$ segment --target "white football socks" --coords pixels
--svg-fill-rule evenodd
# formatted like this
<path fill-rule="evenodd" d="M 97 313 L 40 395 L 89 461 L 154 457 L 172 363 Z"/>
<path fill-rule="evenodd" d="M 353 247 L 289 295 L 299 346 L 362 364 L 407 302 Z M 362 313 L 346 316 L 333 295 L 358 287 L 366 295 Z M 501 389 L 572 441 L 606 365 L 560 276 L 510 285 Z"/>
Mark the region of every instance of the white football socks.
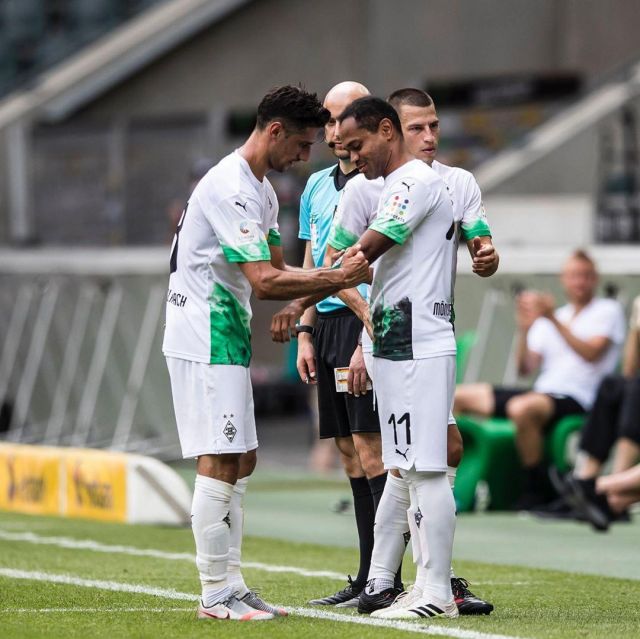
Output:
<path fill-rule="evenodd" d="M 228 587 L 227 575 L 230 543 L 230 521 L 229 517 L 230 505 L 234 487 L 230 484 L 202 475 L 196 475 L 192 506 L 192 527 L 196 548 L 196 562 L 202 585 L 202 598 L 204 606 L 210 606 L 226 598 L 231 593 Z"/>
<path fill-rule="evenodd" d="M 426 581 L 426 568 L 418 562 L 416 573 L 416 579 L 414 587 L 423 588 Z M 453 491 L 455 484 L 455 479 L 457 471 L 457 467 L 447 466 L 447 477 L 451 490 Z M 454 578 L 455 574 L 452 565 L 450 568 L 450 578 Z"/>
<path fill-rule="evenodd" d="M 228 567 L 228 584 L 241 596 L 247 593 L 248 589 L 241 573 L 241 549 L 243 533 L 244 514 L 243 503 L 245 493 L 248 485 L 249 477 L 238 479 L 233 489 L 230 505 L 230 541 Z"/>
<path fill-rule="evenodd" d="M 375 515 L 374 543 L 368 580 L 375 579 L 376 592 L 386 589 L 382 586 L 390 587 L 388 581 L 393 587 L 394 577 L 405 551 L 405 535 L 408 531 L 407 518 L 407 510 L 410 505 L 409 486 L 404 480 L 388 473 L 383 493 Z"/>
<path fill-rule="evenodd" d="M 455 527 L 455 503 L 446 473 L 442 472 L 419 472 L 412 470 L 403 475 L 409 481 L 412 501 L 408 514 L 416 564 L 425 568 L 424 574 L 416 584 L 427 596 L 433 596 L 444 602 L 452 600 L 450 581 L 451 562 Z"/>

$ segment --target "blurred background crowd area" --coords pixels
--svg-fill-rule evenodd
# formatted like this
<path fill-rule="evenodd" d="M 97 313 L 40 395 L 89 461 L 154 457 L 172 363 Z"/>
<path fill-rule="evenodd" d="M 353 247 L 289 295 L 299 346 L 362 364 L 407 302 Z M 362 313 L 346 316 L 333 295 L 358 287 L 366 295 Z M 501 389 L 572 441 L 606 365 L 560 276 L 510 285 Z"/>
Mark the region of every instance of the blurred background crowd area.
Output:
<path fill-rule="evenodd" d="M 513 293 L 527 286 L 552 291 L 562 300 L 556 276 L 564 259 L 577 246 L 589 247 L 602 273 L 602 291 L 627 303 L 640 291 L 640 199 L 639 195 L 640 15 L 633 0 L 167 0 L 0 0 L 0 391 L 2 428 L 15 440 L 146 448 L 170 457 L 177 449 L 166 369 L 160 353 L 169 244 L 194 180 L 226 153 L 240 145 L 252 129 L 258 100 L 274 85 L 301 83 L 321 96 L 339 80 L 358 80 L 380 97 L 405 86 L 424 88 L 433 95 L 441 122 L 440 161 L 472 170 L 481 188 L 496 246 L 502 255 L 500 273 L 486 282 L 473 277 L 462 253 L 455 301 L 458 332 L 475 331 L 478 339 L 465 380 L 516 381 L 512 363 Z M 259 412 L 268 415 L 307 410 L 304 390 L 295 383 L 295 348 L 283 349 L 269 340 L 268 319 L 279 303 L 254 304 L 252 369 Z M 287 262 L 301 264 L 302 246 L 298 239 L 298 201 L 308 175 L 334 161 L 321 142 L 313 150 L 311 161 L 283 174 L 269 175 L 280 200 L 280 223 Z"/>

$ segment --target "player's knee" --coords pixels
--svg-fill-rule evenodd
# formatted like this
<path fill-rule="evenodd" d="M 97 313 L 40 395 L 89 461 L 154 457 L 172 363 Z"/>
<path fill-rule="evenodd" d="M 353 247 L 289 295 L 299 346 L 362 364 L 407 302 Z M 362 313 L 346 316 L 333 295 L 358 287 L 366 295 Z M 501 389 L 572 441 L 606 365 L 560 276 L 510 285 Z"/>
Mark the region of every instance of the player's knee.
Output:
<path fill-rule="evenodd" d="M 240 455 L 234 454 L 228 454 L 224 455 L 204 455 L 199 457 L 197 461 L 197 474 L 209 477 L 231 484 L 235 484 L 238 478 L 240 466 Z"/>
<path fill-rule="evenodd" d="M 257 464 L 257 452 L 255 449 L 246 453 L 240 456 L 239 465 L 238 478 L 242 478 L 249 477 L 253 472 Z"/>
<path fill-rule="evenodd" d="M 378 476 L 384 473 L 384 468 L 380 454 L 376 455 L 373 451 L 367 451 L 366 453 L 360 456 L 360 462 L 362 469 L 367 477 L 370 479 Z"/>

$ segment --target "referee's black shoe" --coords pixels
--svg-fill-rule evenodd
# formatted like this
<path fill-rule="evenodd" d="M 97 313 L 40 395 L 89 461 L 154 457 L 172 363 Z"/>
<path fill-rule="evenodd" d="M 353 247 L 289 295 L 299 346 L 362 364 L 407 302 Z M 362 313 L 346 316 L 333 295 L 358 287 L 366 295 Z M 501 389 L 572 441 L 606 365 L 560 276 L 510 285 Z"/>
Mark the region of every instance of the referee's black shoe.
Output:
<path fill-rule="evenodd" d="M 323 598 L 315 599 L 310 600 L 308 603 L 312 605 L 324 605 L 328 606 L 340 604 L 358 598 L 362 591 L 362 587 L 355 586 L 351 576 L 347 576 L 348 584 L 346 588 L 333 594 Z"/>
<path fill-rule="evenodd" d="M 493 605 L 475 596 L 468 588 L 469 584 L 465 579 L 455 577 L 451 577 L 451 585 L 452 591 L 458 610 L 461 615 L 489 615 L 494 609 Z"/>
<path fill-rule="evenodd" d="M 369 594 L 364 590 L 360 593 L 358 607 L 358 613 L 365 614 L 369 614 L 376 610 L 377 610 L 389 607 L 404 590 L 400 588 L 392 587 L 379 592 L 380 593 Z"/>

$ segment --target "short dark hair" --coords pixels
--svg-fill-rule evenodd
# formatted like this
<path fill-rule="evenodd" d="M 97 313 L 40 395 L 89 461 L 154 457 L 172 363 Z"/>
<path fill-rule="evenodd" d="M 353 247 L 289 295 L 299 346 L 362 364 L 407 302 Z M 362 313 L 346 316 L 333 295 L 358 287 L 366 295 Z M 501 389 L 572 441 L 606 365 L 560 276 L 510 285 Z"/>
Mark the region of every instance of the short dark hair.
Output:
<path fill-rule="evenodd" d="M 370 96 L 365 96 L 352 102 L 337 118 L 340 123 L 350 117 L 354 118 L 358 126 L 372 132 L 377 131 L 380 123 L 384 118 L 389 119 L 400 136 L 402 136 L 402 130 L 400 120 L 398 115 L 394 108 L 387 102 L 381 98 Z"/>
<path fill-rule="evenodd" d="M 435 105 L 431 97 L 428 93 L 420 89 L 412 88 L 405 88 L 394 91 L 390 94 L 387 101 L 397 110 L 401 106 L 428 107 Z"/>
<path fill-rule="evenodd" d="M 256 125 L 258 129 L 263 130 L 268 123 L 276 120 L 282 122 L 285 128 L 294 131 L 300 131 L 309 127 L 323 127 L 330 118 L 330 112 L 324 108 L 315 93 L 309 93 L 301 87 L 287 85 L 271 89 L 263 98 L 258 107 Z"/>

